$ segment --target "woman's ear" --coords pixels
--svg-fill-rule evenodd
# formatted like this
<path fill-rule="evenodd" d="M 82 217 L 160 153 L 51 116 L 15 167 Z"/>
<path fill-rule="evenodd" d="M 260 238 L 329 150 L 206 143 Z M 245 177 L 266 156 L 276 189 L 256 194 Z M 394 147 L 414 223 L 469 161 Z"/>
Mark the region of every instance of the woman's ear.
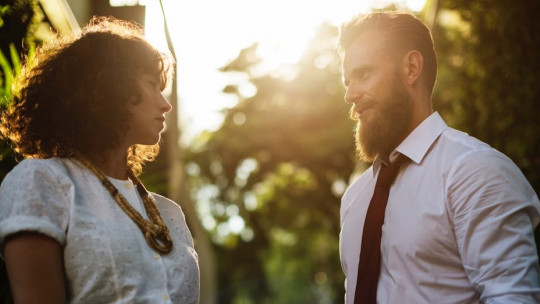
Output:
<path fill-rule="evenodd" d="M 132 92 L 131 95 L 128 100 L 128 104 L 133 105 L 137 105 L 140 101 L 140 97 L 139 92 Z M 137 85 L 136 89 L 139 90 L 139 88 Z"/>
<path fill-rule="evenodd" d="M 423 56 L 419 51 L 415 50 L 410 50 L 404 58 L 404 64 L 406 75 L 406 81 L 409 85 L 413 85 L 417 82 L 421 75 L 423 68 Z"/>
<path fill-rule="evenodd" d="M 129 101 L 130 106 L 131 105 L 135 105 L 139 103 L 138 102 L 136 96 L 131 96 L 128 101 Z"/>

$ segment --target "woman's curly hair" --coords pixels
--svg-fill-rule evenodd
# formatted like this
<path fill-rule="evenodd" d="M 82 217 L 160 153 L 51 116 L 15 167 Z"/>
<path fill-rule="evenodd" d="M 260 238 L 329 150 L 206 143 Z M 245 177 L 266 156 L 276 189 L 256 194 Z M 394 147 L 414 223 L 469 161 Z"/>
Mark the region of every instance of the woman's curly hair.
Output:
<path fill-rule="evenodd" d="M 86 155 L 102 155 L 120 143 L 128 127 L 128 103 L 139 99 L 139 90 L 136 79 L 143 71 L 160 77 L 163 89 L 170 75 L 169 69 L 173 62 L 170 57 L 157 51 L 144 39 L 141 29 L 134 24 L 109 17 L 94 17 L 77 37 L 69 39 L 57 39 L 48 43 L 39 49 L 35 57 L 24 69 L 15 89 L 13 104 L 1 116 L 0 134 L 13 142 L 15 151 L 29 158 L 71 157 L 77 151 Z M 150 146 L 135 145 L 128 149 L 128 166 L 136 172 L 140 173 L 143 163 L 154 159 L 159 150 L 158 145 Z"/>

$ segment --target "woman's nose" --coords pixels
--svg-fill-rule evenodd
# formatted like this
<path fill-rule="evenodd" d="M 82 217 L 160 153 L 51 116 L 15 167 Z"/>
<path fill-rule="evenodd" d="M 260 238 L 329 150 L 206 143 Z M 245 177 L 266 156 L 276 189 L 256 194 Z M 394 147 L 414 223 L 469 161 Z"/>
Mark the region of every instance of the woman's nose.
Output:
<path fill-rule="evenodd" d="M 161 94 L 161 99 L 160 104 L 162 109 L 167 113 L 171 111 L 172 110 L 172 106 L 166 98 Z"/>

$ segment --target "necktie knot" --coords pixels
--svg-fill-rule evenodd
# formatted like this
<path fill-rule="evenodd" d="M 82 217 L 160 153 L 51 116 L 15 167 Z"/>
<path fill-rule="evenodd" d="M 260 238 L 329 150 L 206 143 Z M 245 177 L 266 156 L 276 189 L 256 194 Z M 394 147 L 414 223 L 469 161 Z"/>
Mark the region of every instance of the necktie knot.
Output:
<path fill-rule="evenodd" d="M 376 187 L 390 187 L 394 181 L 403 163 L 405 162 L 406 158 L 403 154 L 399 153 L 396 159 L 386 167 L 383 163 L 381 166 L 376 184 Z"/>

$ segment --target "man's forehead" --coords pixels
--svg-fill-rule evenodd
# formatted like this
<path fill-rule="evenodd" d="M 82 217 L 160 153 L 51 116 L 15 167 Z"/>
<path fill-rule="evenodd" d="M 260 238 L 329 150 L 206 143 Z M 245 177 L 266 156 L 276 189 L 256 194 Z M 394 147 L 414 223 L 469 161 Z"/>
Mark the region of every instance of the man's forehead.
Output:
<path fill-rule="evenodd" d="M 351 70 L 363 67 L 371 66 L 376 64 L 388 58 L 388 48 L 384 47 L 372 48 L 368 48 L 356 49 L 352 49 L 348 52 L 345 53 L 342 67 L 344 70 Z"/>
<path fill-rule="evenodd" d="M 351 42 L 344 51 L 344 58 L 351 57 L 357 57 L 363 55 L 369 55 L 373 53 L 377 53 L 381 51 L 385 51 L 388 47 L 388 39 L 379 31 L 374 30 L 370 30 L 360 34 L 355 38 Z"/>

